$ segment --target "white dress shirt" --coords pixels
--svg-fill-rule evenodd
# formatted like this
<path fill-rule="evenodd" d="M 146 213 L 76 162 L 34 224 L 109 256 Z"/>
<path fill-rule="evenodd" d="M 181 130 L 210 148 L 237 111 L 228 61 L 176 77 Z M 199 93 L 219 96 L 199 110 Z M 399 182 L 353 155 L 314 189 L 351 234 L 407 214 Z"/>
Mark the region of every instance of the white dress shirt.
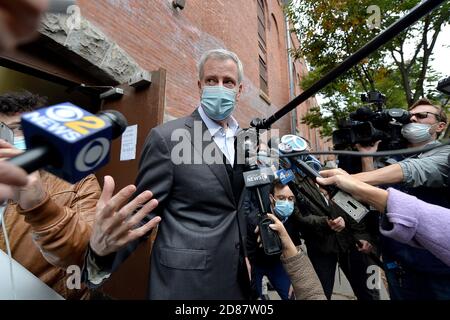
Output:
<path fill-rule="evenodd" d="M 225 129 L 220 125 L 208 117 L 202 107 L 201 105 L 198 109 L 200 115 L 203 121 L 207 127 L 214 141 L 220 149 L 227 159 L 232 166 L 234 166 L 235 151 L 234 144 L 235 137 L 237 132 L 239 128 L 239 124 L 233 116 L 230 116 L 228 120 L 228 127 L 229 128 Z"/>

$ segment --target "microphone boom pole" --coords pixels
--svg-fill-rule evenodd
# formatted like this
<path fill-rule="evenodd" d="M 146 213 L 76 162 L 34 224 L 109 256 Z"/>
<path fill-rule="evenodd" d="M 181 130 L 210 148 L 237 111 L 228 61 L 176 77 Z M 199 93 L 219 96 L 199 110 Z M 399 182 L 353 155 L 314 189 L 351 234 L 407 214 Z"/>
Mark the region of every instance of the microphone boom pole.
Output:
<path fill-rule="evenodd" d="M 336 79 L 356 65 L 362 60 L 381 47 L 412 25 L 446 1 L 447 0 L 426 0 L 419 4 L 403 17 L 394 23 L 364 46 L 333 69 L 309 88 L 267 119 L 255 119 L 251 122 L 251 126 L 260 129 L 269 129 L 274 123 L 321 90 Z"/>

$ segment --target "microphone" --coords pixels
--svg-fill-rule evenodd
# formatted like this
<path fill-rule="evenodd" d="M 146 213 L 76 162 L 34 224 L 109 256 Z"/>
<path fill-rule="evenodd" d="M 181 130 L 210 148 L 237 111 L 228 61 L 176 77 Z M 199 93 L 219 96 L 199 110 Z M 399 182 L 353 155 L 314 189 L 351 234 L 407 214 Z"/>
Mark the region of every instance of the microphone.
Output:
<path fill-rule="evenodd" d="M 265 208 L 260 187 L 272 183 L 274 179 L 274 173 L 271 168 L 265 167 L 259 168 L 256 162 L 251 163 L 247 158 L 246 165 L 247 170 L 243 173 L 245 185 L 249 189 L 254 191 L 257 198 L 258 209 L 259 211 L 258 216 L 259 220 L 258 224 L 262 243 L 265 254 L 270 255 L 280 254 L 282 250 L 281 240 L 278 234 L 269 227 L 273 222 L 267 215 L 267 208 Z M 251 148 L 246 148 L 246 158 L 250 157 L 250 152 Z"/>
<path fill-rule="evenodd" d="M 366 207 L 347 193 L 334 186 L 323 187 L 330 195 L 331 200 L 335 204 L 345 213 L 359 223 L 368 213 L 369 211 Z M 306 153 L 304 156 L 296 157 L 289 162 L 299 169 L 305 175 L 310 178 L 315 182 L 317 177 L 321 177 L 318 171 L 321 171 L 321 165 L 319 161 Z M 307 143 L 303 138 L 293 135 L 282 136 L 281 143 L 279 146 L 280 151 L 285 154 L 305 151 Z M 288 184 L 293 179 L 286 179 Z"/>
<path fill-rule="evenodd" d="M 127 127 L 127 121 L 121 113 L 113 110 L 103 111 L 94 115 L 70 103 L 63 103 L 22 115 L 22 126 L 28 151 L 9 160 L 9 162 L 23 168 L 26 172 L 31 173 L 39 169 L 44 168 L 51 173 L 71 183 L 75 183 L 102 167 L 108 163 L 111 144 L 111 140 L 120 137 Z"/>

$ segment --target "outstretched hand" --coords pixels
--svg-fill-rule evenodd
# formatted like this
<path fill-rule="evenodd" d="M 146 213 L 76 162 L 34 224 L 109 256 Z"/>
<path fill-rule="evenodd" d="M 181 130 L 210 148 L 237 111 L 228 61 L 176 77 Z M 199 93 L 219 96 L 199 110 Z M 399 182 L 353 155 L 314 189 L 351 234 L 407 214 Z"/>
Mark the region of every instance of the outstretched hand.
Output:
<path fill-rule="evenodd" d="M 323 178 L 317 178 L 317 182 L 321 185 L 336 185 L 340 189 L 352 195 L 356 199 L 362 202 L 370 205 L 380 212 L 384 212 L 387 204 L 388 195 L 388 191 L 367 184 L 350 175 L 342 169 L 334 169 L 332 170 L 321 171 L 320 173 Z"/>
<path fill-rule="evenodd" d="M 334 185 L 338 187 L 338 188 L 351 194 L 353 197 L 358 198 L 359 195 L 357 193 L 360 186 L 364 184 L 364 183 L 351 176 L 345 171 L 341 169 L 333 169 L 329 170 L 321 171 L 320 174 L 323 178 L 317 178 L 317 182 L 321 185 L 326 186 L 330 185 Z"/>
<path fill-rule="evenodd" d="M 142 226 L 135 228 L 144 218 L 158 206 L 158 200 L 152 199 L 153 195 L 151 191 L 146 191 L 134 198 L 131 202 L 127 203 L 129 199 L 136 190 L 136 186 L 130 185 L 122 189 L 113 197 L 115 185 L 113 178 L 106 175 L 103 190 L 97 205 L 96 216 L 90 243 L 92 249 L 98 256 L 104 256 L 117 251 L 129 243 L 143 236 L 159 224 L 161 217 L 156 217 L 151 220 Z M 140 208 L 134 215 L 132 214 L 139 208 Z"/>

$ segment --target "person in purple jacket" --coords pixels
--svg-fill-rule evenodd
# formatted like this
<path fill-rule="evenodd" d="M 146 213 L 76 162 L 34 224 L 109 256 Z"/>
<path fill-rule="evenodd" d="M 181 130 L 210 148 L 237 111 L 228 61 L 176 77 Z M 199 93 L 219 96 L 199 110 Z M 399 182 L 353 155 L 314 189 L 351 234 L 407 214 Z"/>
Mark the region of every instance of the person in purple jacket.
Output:
<path fill-rule="evenodd" d="M 377 210 L 384 213 L 388 223 L 382 223 L 380 227 L 380 232 L 384 235 L 400 242 L 416 247 L 420 247 L 429 251 L 447 265 L 450 266 L 450 209 L 430 204 L 420 200 L 415 197 L 391 188 L 384 190 L 365 183 L 351 176 L 342 169 L 334 169 L 320 172 L 323 178 L 317 178 L 317 182 L 322 185 L 335 185 L 341 189 L 349 193 L 356 199 L 372 206 Z"/>

